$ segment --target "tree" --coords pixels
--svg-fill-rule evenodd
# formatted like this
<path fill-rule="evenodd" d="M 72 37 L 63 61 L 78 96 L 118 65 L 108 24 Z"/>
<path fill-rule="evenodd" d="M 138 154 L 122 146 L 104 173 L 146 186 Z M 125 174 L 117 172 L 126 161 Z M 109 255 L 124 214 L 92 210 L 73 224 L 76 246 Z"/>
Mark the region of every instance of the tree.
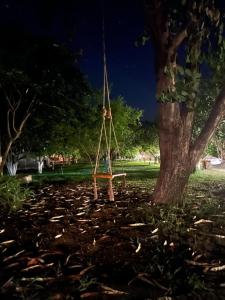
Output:
<path fill-rule="evenodd" d="M 8 156 L 13 145 L 21 135 L 22 132 L 31 114 L 32 110 L 36 103 L 37 93 L 35 87 L 29 79 L 23 72 L 15 70 L 10 71 L 1 71 L 0 76 L 0 89 L 2 101 L 1 107 L 0 124 L 0 132 L 1 150 L 0 154 L 1 158 L 0 165 L 0 175 L 3 176 L 3 169 L 7 161 Z M 12 160 L 8 162 L 8 166 L 11 166 L 11 174 L 15 176 L 15 169 Z M 10 157 L 13 158 L 12 154 Z"/>
<path fill-rule="evenodd" d="M 119 96 L 111 102 L 111 106 L 113 115 L 113 119 L 116 135 L 121 153 L 120 154 L 122 155 L 136 144 L 137 136 L 138 131 L 141 126 L 141 123 L 142 111 L 138 109 L 136 109 L 126 104 L 125 100 L 121 97 Z M 112 148 L 116 148 L 115 141 L 113 145 L 112 143 Z"/>
<path fill-rule="evenodd" d="M 136 135 L 137 131 L 140 126 L 140 119 L 142 115 L 142 111 L 134 108 L 126 104 L 123 98 L 119 96 L 111 101 L 111 106 L 113 122 L 120 153 L 121 151 L 120 155 L 124 155 L 124 154 L 129 148 L 133 146 L 136 140 Z M 102 119 L 102 91 L 93 91 L 88 97 L 89 99 L 87 103 L 89 103 L 86 107 L 86 111 L 89 111 L 89 116 L 86 120 L 81 126 L 79 130 L 79 138 L 80 152 L 88 157 L 92 163 L 95 159 L 97 151 L 100 131 Z M 113 156 L 118 155 L 118 151 L 115 139 L 112 132 L 111 147 L 111 152 Z M 103 150 L 100 156 L 104 156 L 107 153 L 103 153 L 106 149 L 105 140 L 103 136 L 101 150 Z M 107 122 L 106 125 L 107 128 Z"/>
<path fill-rule="evenodd" d="M 206 80 L 202 83 L 200 88 L 201 92 L 199 96 L 199 100 L 196 107 L 197 118 L 195 118 L 194 127 L 193 132 L 194 130 L 194 138 L 200 133 L 201 129 L 206 121 L 208 116 L 208 112 L 211 110 L 214 103 L 214 99 L 215 99 L 218 92 L 218 82 L 219 78 L 212 77 L 208 80 Z M 216 129 L 212 137 L 209 141 L 204 154 L 208 154 L 219 157 L 223 160 L 225 159 L 225 120 L 223 119 Z M 212 58 L 211 63 L 217 67 L 218 67 L 218 63 L 217 58 Z"/>
<path fill-rule="evenodd" d="M 159 139 L 158 130 L 156 124 L 154 123 L 149 122 L 145 121 L 146 122 L 143 122 L 141 127 L 138 133 L 137 140 L 136 144 L 140 145 L 141 149 L 141 151 L 147 152 L 154 156 L 155 160 L 158 160 L 159 156 Z"/>
<path fill-rule="evenodd" d="M 222 74 L 221 70 L 224 69 L 224 63 L 221 58 L 224 52 L 223 39 L 223 24 L 221 20 L 220 12 L 215 6 L 213 1 L 189 1 L 145 0 L 146 20 L 146 35 L 150 35 L 151 41 L 155 51 L 155 63 L 157 86 L 157 96 L 159 104 L 158 122 L 159 126 L 160 150 L 160 172 L 153 195 L 154 201 L 167 203 L 180 202 L 190 175 L 201 156 L 207 144 L 223 117 L 225 110 L 225 87 L 222 81 L 217 81 L 217 95 L 210 113 L 199 134 L 193 139 L 193 127 L 200 84 L 203 78 L 218 74 Z M 209 57 L 216 53 L 216 68 L 210 64 Z"/>
<path fill-rule="evenodd" d="M 3 116 L 9 116 L 9 120 L 1 119 L 1 140 L 3 157 L 1 165 L 2 171 L 7 158 L 12 158 L 8 165 L 16 164 L 15 155 L 8 156 L 11 145 L 20 137 L 25 128 L 27 136 L 23 140 L 23 148 L 28 148 L 33 150 L 37 154 L 39 165 L 43 165 L 43 154 L 50 146 L 50 140 L 52 150 L 60 146 L 62 151 L 68 151 L 64 147 L 69 135 L 71 136 L 71 128 L 73 128 L 73 134 L 76 135 L 74 129 L 83 117 L 85 113 L 82 103 L 83 95 L 88 92 L 88 86 L 78 67 L 77 62 L 78 54 L 73 52 L 49 38 L 35 37 L 29 34 L 26 34 L 18 28 L 0 28 L 2 39 L 2 46 L 0 52 L 0 65 L 5 71 L 1 73 L 1 85 L 2 97 L 7 100 L 1 107 L 1 112 Z M 34 102 L 29 97 L 34 96 L 34 87 L 40 101 L 38 107 L 36 106 L 34 117 L 35 121 L 29 120 L 31 115 L 31 110 L 34 106 Z M 6 147 L 6 137 L 12 136 L 10 143 Z M 7 126 L 7 122 L 16 123 L 17 127 L 13 128 L 13 125 Z M 29 130 L 29 125 L 31 134 L 27 134 Z M 27 138 L 29 135 L 30 141 Z"/>
<path fill-rule="evenodd" d="M 225 160 L 225 122 L 223 121 L 220 125 L 212 139 L 212 143 L 217 152 L 217 156 L 223 160 Z"/>

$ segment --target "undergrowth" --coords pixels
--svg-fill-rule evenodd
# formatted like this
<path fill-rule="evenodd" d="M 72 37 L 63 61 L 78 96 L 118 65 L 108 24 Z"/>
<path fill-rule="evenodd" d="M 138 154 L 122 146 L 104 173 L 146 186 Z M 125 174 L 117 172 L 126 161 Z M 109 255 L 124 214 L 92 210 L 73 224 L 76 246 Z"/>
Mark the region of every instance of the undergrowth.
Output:
<path fill-rule="evenodd" d="M 32 193 L 28 188 L 23 186 L 20 180 L 14 177 L 7 176 L 4 176 L 0 177 L 0 205 L 10 212 L 18 210 L 22 205 L 24 200 L 29 197 Z"/>

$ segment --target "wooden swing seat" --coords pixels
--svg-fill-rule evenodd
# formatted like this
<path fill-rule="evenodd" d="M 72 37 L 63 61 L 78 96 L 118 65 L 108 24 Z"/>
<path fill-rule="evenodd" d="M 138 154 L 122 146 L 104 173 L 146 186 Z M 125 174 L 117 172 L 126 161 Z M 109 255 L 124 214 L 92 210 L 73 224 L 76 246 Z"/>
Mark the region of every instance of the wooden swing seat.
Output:
<path fill-rule="evenodd" d="M 92 175 L 94 182 L 93 181 L 94 189 L 94 200 L 96 200 L 98 199 L 97 184 L 97 178 L 104 179 L 108 179 L 108 191 L 109 199 L 110 201 L 114 201 L 114 195 L 112 181 L 115 177 L 123 177 L 123 187 L 125 187 L 125 179 L 126 173 L 110 174 L 112 173 L 94 173 L 96 174 L 92 174 Z"/>
<path fill-rule="evenodd" d="M 126 173 L 111 174 L 109 173 L 97 173 L 92 175 L 93 178 L 97 178 L 114 179 L 115 177 L 126 176 Z"/>

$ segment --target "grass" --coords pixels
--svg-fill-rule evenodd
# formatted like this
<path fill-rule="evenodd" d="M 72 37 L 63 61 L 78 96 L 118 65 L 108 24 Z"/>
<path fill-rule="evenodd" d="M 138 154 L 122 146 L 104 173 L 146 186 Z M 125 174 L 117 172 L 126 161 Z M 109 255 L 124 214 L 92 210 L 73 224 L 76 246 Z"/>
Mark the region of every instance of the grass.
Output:
<path fill-rule="evenodd" d="M 196 181 L 201 182 L 206 182 L 219 181 L 223 182 L 225 178 L 225 170 L 221 169 L 209 169 L 207 170 L 201 170 L 197 171 L 191 175 L 190 179 L 190 183 L 192 183 Z"/>
<path fill-rule="evenodd" d="M 65 182 L 71 181 L 80 182 L 86 180 L 91 180 L 91 175 L 93 171 L 90 164 L 81 163 L 69 166 L 59 167 L 56 168 L 55 171 L 45 171 L 41 174 L 33 173 L 33 181 L 37 183 L 37 182 L 41 183 L 48 182 L 60 182 L 67 181 Z M 116 162 L 113 169 L 115 173 L 123 172 L 127 172 L 127 180 L 132 182 L 137 181 L 143 181 L 154 180 L 157 178 L 159 171 L 159 165 L 152 164 L 141 162 Z M 104 169 L 103 165 L 99 167 L 102 172 Z"/>
<path fill-rule="evenodd" d="M 54 171 L 49 170 L 43 172 L 43 174 L 38 174 L 36 173 L 32 174 L 34 183 L 59 182 L 69 182 L 73 181 L 76 182 L 87 181 L 92 180 L 91 175 L 94 169 L 88 164 L 84 163 L 80 163 L 75 165 L 61 167 L 57 167 Z M 155 182 L 159 173 L 159 164 L 149 164 L 148 162 L 130 161 L 123 162 L 116 162 L 113 167 L 114 173 L 127 172 L 127 182 L 132 184 L 139 183 L 145 183 L 152 186 Z M 213 169 L 213 170 L 208 169 L 195 172 L 190 177 L 189 183 L 194 186 L 200 184 L 204 184 L 223 183 L 225 178 L 225 170 L 218 169 L 218 170 Z M 104 170 L 104 166 L 100 166 L 100 170 Z"/>

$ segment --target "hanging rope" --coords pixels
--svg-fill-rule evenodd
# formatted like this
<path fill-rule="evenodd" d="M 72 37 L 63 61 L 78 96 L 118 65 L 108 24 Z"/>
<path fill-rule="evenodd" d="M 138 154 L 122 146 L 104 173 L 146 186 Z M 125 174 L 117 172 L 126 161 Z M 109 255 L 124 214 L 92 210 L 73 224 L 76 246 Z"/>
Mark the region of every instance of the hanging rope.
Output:
<path fill-rule="evenodd" d="M 102 110 L 102 122 L 97 150 L 95 166 L 93 176 L 94 184 L 93 182 L 94 188 L 94 199 L 98 199 L 97 186 L 97 178 L 104 178 L 108 179 L 108 189 L 109 199 L 113 201 L 114 200 L 114 196 L 112 182 L 112 178 L 119 176 L 123 176 L 123 186 L 125 186 L 125 178 L 126 174 L 124 173 L 117 174 L 113 174 L 112 165 L 111 155 L 112 139 L 114 137 L 116 148 L 117 153 L 120 155 L 119 147 L 113 122 L 111 107 L 110 96 L 109 82 L 108 77 L 106 57 L 105 36 L 105 29 L 104 18 L 103 16 L 102 29 L 103 65 L 104 65 L 103 70 L 103 87 Z M 104 136 L 105 145 L 106 149 L 105 150 L 106 157 L 105 158 L 107 165 L 107 169 L 105 173 L 98 173 L 99 164 L 101 152 L 101 147 Z"/>

